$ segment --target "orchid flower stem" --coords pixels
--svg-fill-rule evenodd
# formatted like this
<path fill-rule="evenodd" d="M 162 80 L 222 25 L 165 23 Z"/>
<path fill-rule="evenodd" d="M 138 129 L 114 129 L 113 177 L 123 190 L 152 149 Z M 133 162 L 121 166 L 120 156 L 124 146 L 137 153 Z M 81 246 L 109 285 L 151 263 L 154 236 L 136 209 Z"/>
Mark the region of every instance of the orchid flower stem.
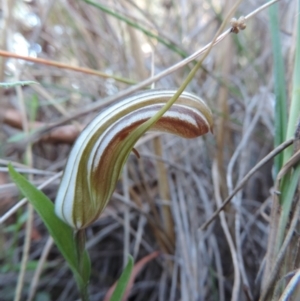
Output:
<path fill-rule="evenodd" d="M 84 260 L 85 246 L 86 238 L 85 229 L 81 229 L 81 230 L 76 231 L 74 235 L 75 235 L 75 240 L 77 253 L 78 261 L 78 265 L 80 273 L 83 274 L 84 272 Z M 88 284 L 86 283 L 81 283 L 80 285 L 79 283 L 79 288 L 82 301 L 89 301 L 88 288 Z"/>

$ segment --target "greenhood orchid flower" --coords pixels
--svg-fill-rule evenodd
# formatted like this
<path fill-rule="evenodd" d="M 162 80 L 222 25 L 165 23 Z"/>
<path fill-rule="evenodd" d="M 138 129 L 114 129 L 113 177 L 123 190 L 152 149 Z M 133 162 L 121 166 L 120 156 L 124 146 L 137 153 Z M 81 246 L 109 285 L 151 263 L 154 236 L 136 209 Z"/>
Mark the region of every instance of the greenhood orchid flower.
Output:
<path fill-rule="evenodd" d="M 58 191 L 55 204 L 55 212 L 62 220 L 77 230 L 85 228 L 97 219 L 106 206 L 114 190 L 123 167 L 129 155 L 140 136 L 135 134 L 134 130 L 157 113 L 177 91 L 150 90 L 136 94 L 116 103 L 100 112 L 86 127 L 77 139 L 70 153 Z M 212 130 L 213 121 L 211 112 L 205 102 L 198 97 L 184 91 L 170 109 L 152 126 L 150 130 L 155 130 L 174 134 L 186 138 L 194 138 L 202 135 Z"/>

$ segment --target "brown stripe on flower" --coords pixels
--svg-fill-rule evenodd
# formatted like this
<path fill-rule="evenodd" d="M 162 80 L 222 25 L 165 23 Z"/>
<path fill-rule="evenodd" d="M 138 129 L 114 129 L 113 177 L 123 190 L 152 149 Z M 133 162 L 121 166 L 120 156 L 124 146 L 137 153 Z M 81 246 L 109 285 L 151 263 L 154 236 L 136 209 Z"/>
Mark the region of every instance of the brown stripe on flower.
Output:
<path fill-rule="evenodd" d="M 111 140 L 105 149 L 97 166 L 93 166 L 93 171 L 91 177 L 91 187 L 94 192 L 93 194 L 102 199 L 94 202 L 100 205 L 98 209 L 99 215 L 106 205 L 107 201 L 113 190 L 121 172 L 123 164 L 116 164 L 118 159 L 121 160 L 126 160 L 133 146 L 132 144 L 123 158 L 117 158 L 120 156 L 120 152 L 124 147 L 124 141 L 132 131 L 140 125 L 148 120 L 150 118 L 146 118 L 133 123 L 119 131 Z M 207 122 L 198 114 L 192 110 L 181 106 L 173 106 L 170 111 L 178 113 L 186 114 L 196 121 L 196 125 L 182 119 L 174 117 L 166 116 L 161 117 L 158 121 L 152 128 L 158 130 L 178 135 L 187 138 L 194 138 L 209 132 L 210 128 Z M 126 124 L 126 119 L 129 119 L 129 116 L 122 119 L 122 123 Z M 156 105 L 155 109 L 159 110 L 163 105 Z M 107 179 L 110 179 L 110 184 L 107 183 Z"/>
<path fill-rule="evenodd" d="M 152 116 L 159 112 L 175 92 L 161 93 L 153 91 L 147 91 L 116 104 L 106 111 L 101 112 L 83 131 L 69 157 L 63 178 L 63 185 L 60 186 L 56 203 L 56 214 L 74 228 L 85 228 L 97 219 L 107 204 L 112 194 L 126 160 L 138 139 L 147 129 L 147 124 L 136 132 L 135 130 Z M 151 129 L 178 135 L 185 138 L 194 138 L 202 135 L 212 130 L 213 121 L 210 109 L 198 97 L 188 94 L 183 94 L 171 108 L 153 125 Z M 70 200 L 73 196 L 74 191 L 74 200 Z"/>

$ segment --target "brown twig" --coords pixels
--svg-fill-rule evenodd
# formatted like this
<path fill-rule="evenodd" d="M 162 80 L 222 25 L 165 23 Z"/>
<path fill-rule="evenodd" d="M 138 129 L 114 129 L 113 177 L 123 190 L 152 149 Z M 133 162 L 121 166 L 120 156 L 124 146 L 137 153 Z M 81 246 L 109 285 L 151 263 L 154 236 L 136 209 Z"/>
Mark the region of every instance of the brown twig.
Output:
<path fill-rule="evenodd" d="M 65 143 L 72 144 L 78 136 L 81 131 L 84 127 L 84 125 L 65 125 L 56 128 L 51 131 L 42 137 L 42 142 L 55 143 Z M 8 125 L 17 129 L 23 130 L 23 125 L 22 125 L 20 113 L 17 111 L 12 109 L 8 109 L 3 113 L 3 117 L 0 112 L 0 117 L 3 123 Z M 45 126 L 45 123 L 37 121 L 30 124 L 30 130 L 37 130 Z"/>
<path fill-rule="evenodd" d="M 103 72 L 88 68 L 74 66 L 64 63 L 62 63 L 46 59 L 30 57 L 21 55 L 14 53 L 2 50 L 0 50 L 0 56 L 9 58 L 13 58 L 27 61 L 31 62 L 45 65 L 59 68 L 67 70 L 70 70 L 83 73 L 97 76 L 105 78 L 112 78 L 118 81 L 129 84 L 135 84 L 135 81 L 130 80 L 116 76 L 108 74 L 107 74 Z"/>

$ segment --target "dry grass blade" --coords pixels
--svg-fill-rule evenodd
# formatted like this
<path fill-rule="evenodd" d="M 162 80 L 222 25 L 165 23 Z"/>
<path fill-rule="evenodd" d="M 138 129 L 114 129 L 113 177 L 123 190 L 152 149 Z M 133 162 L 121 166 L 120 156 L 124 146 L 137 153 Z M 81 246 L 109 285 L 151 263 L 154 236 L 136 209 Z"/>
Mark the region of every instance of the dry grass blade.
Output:
<path fill-rule="evenodd" d="M 34 275 L 32 279 L 31 286 L 29 292 L 27 301 L 32 301 L 36 293 L 36 292 L 41 275 L 42 271 L 48 256 L 53 245 L 53 240 L 50 236 L 47 240 L 40 258 L 39 261 L 38 267 L 37 267 Z"/>
<path fill-rule="evenodd" d="M 288 246 L 291 241 L 292 237 L 294 234 L 299 217 L 300 209 L 300 203 L 298 200 L 294 213 L 293 218 L 292 218 L 290 227 L 287 233 L 281 248 L 275 260 L 269 275 L 270 275 L 267 281 L 267 283 L 262 292 L 259 300 L 262 301 L 266 300 L 278 276 L 279 269 L 283 259 L 286 253 L 287 249 Z"/>
<path fill-rule="evenodd" d="M 279 300 L 277 301 L 286 301 L 290 300 L 290 298 L 293 292 L 296 288 L 299 283 L 300 279 L 300 270 L 298 270 L 295 274 L 290 281 L 288 285 L 282 294 Z"/>
<path fill-rule="evenodd" d="M 234 268 L 234 281 L 232 294 L 231 301 L 235 301 L 239 300 L 240 288 L 241 282 L 241 278 L 239 265 L 237 253 L 236 248 L 233 241 L 232 235 L 230 234 L 229 227 L 226 220 L 224 212 L 220 212 L 220 217 L 222 228 L 224 232 L 227 241 L 229 245 L 230 250 Z M 215 161 L 213 165 L 213 169 L 212 171 L 215 194 L 217 205 L 219 207 L 220 207 L 222 203 L 221 202 L 221 196 L 219 190 L 220 185 L 219 184 L 219 175 L 217 169 L 217 162 Z"/>
<path fill-rule="evenodd" d="M 207 227 L 218 215 L 233 198 L 238 191 L 241 190 L 248 180 L 263 166 L 270 160 L 275 157 L 278 153 L 282 152 L 284 149 L 293 144 L 294 140 L 295 139 L 289 139 L 277 147 L 253 167 L 245 176 L 235 188 L 229 196 L 225 199 L 221 205 L 205 223 L 201 226 L 200 230 L 204 231 Z"/>

